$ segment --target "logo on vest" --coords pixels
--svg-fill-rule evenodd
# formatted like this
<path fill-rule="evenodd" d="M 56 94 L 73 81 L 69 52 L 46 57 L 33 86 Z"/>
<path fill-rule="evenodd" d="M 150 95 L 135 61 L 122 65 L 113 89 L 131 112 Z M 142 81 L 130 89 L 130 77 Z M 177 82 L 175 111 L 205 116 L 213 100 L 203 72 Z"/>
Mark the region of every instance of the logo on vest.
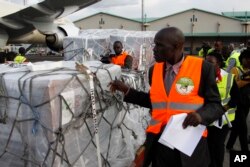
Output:
<path fill-rule="evenodd" d="M 190 94 L 193 90 L 194 88 L 194 84 L 192 80 L 193 79 L 191 79 L 187 77 L 182 77 L 184 78 L 180 78 L 176 83 L 176 89 L 178 93 L 182 95 L 186 95 Z"/>

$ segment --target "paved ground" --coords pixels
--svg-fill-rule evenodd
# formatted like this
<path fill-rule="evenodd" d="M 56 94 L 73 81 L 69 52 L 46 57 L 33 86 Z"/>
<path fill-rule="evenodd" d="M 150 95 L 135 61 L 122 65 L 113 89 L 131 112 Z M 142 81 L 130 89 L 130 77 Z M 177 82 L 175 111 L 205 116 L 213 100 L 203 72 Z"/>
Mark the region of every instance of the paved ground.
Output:
<path fill-rule="evenodd" d="M 229 161 L 230 161 L 229 157 L 229 153 L 226 151 L 224 162 L 224 167 L 230 167 L 230 165 Z M 247 119 L 248 129 L 248 135 L 250 135 L 250 114 L 249 114 Z M 234 147 L 235 150 L 240 150 L 240 145 L 238 139 L 237 140 L 237 141 Z M 248 145 L 249 147 L 250 149 L 250 145 Z M 224 142 L 227 143 L 227 142 L 228 141 Z"/>

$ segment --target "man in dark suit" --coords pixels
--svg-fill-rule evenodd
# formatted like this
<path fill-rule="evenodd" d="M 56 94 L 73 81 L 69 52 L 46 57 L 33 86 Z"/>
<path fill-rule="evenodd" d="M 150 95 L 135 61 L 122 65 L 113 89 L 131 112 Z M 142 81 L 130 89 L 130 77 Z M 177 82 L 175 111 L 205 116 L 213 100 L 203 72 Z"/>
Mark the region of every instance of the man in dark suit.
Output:
<path fill-rule="evenodd" d="M 147 136 L 145 144 L 146 150 L 145 149 L 144 167 L 148 166 L 151 162 L 153 167 L 207 167 L 210 161 L 206 138 L 206 134 L 201 138 L 191 157 L 188 156 L 175 149 L 172 149 L 159 143 L 158 140 L 162 132 L 170 117 L 170 116 L 181 113 L 188 113 L 183 123 L 183 128 L 190 126 L 196 126 L 200 124 L 208 125 L 220 117 L 221 117 L 224 111 L 221 105 L 220 97 L 215 79 L 215 68 L 209 63 L 200 58 L 188 56 L 186 58 L 183 54 L 183 48 L 185 39 L 183 33 L 177 28 L 173 27 L 169 27 L 161 30 L 155 35 L 153 52 L 156 63 L 149 69 L 149 82 L 151 86 L 150 93 L 140 92 L 130 88 L 118 79 L 111 83 L 111 91 L 119 90 L 125 94 L 124 101 L 146 107 L 151 109 L 152 119 L 148 128 L 147 129 Z M 185 91 L 181 89 L 181 86 L 184 82 L 187 83 Z"/>

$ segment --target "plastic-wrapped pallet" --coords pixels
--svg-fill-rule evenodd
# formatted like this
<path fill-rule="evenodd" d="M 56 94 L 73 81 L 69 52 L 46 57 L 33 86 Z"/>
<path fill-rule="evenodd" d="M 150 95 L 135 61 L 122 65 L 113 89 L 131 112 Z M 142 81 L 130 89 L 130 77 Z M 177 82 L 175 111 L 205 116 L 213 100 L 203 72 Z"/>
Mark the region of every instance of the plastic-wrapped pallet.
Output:
<path fill-rule="evenodd" d="M 133 58 L 133 69 L 136 69 L 143 70 L 147 69 L 150 64 L 153 60 L 153 54 L 151 45 L 153 42 L 155 32 L 151 31 L 144 32 L 140 31 L 126 31 L 126 33 L 123 32 L 123 33 L 112 35 L 110 37 L 110 41 L 112 44 L 116 41 L 121 41 L 123 44 L 124 48 Z"/>
<path fill-rule="evenodd" d="M 117 34 L 119 30 L 113 29 L 104 30 L 96 29 L 91 29 L 89 30 L 83 30 L 80 32 L 78 37 L 68 37 L 64 38 L 63 44 L 64 50 L 64 60 L 68 61 L 71 60 L 82 62 L 88 60 L 98 60 L 100 59 L 100 55 L 104 55 L 111 50 L 112 46 L 110 46 L 110 35 L 113 34 Z"/>
<path fill-rule="evenodd" d="M 25 67 L 20 68 L 20 71 L 2 67 L 5 72 L 0 75 L 1 79 L 0 110 L 0 166 L 12 167 L 21 166 L 48 166 L 59 167 L 64 166 L 97 167 L 97 157 L 91 108 L 91 103 L 89 82 L 85 74 L 81 74 L 74 69 L 75 64 L 71 61 L 61 62 L 62 66 L 49 71 L 30 71 Z M 144 142 L 145 138 L 144 130 L 146 127 L 148 111 L 140 108 L 133 108 L 134 111 L 128 112 L 126 104 L 121 102 L 121 96 L 118 94 L 113 95 L 108 90 L 108 83 L 116 77 L 119 78 L 121 74 L 121 70 L 119 66 L 109 64 L 108 66 L 96 61 L 84 62 L 95 74 L 95 92 L 101 152 L 103 166 L 119 167 L 128 166 L 134 158 L 134 154 L 137 148 Z M 35 65 L 39 65 L 49 66 L 49 62 L 40 62 Z"/>
<path fill-rule="evenodd" d="M 154 31 L 131 31 L 116 29 L 91 29 L 89 30 L 82 30 L 78 37 L 66 37 L 64 40 L 64 56 L 65 60 L 73 60 L 81 62 L 87 60 L 99 60 L 101 55 L 105 55 L 106 53 L 113 52 L 113 43 L 118 40 L 122 42 L 126 51 L 133 57 L 133 69 L 146 70 L 153 60 L 153 55 L 152 50 L 151 43 L 153 43 L 153 39 L 156 32 Z"/>
<path fill-rule="evenodd" d="M 87 39 L 89 38 L 70 37 L 66 37 L 64 40 L 64 60 L 69 61 L 77 61 L 82 63 L 83 61 L 92 60 L 98 60 L 100 59 L 100 55 L 105 53 L 108 50 L 109 46 L 109 39 L 100 37 L 98 38 L 93 38 Z"/>

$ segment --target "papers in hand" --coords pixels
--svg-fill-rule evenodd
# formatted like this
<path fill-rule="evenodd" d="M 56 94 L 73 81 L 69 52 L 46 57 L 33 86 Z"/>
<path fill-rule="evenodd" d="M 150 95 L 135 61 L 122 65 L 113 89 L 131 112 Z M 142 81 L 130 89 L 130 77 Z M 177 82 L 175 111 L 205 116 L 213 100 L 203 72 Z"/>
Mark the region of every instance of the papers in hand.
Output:
<path fill-rule="evenodd" d="M 189 126 L 185 129 L 183 129 L 183 125 L 182 127 L 183 122 L 187 115 L 188 114 L 185 113 L 181 114 L 175 115 L 171 117 L 162 134 L 159 140 L 160 143 L 169 147 L 173 149 L 175 148 L 179 150 L 181 152 L 189 156 L 191 156 L 198 143 L 199 142 L 204 131 L 206 127 L 203 125 L 198 125 L 197 127 Z"/>

